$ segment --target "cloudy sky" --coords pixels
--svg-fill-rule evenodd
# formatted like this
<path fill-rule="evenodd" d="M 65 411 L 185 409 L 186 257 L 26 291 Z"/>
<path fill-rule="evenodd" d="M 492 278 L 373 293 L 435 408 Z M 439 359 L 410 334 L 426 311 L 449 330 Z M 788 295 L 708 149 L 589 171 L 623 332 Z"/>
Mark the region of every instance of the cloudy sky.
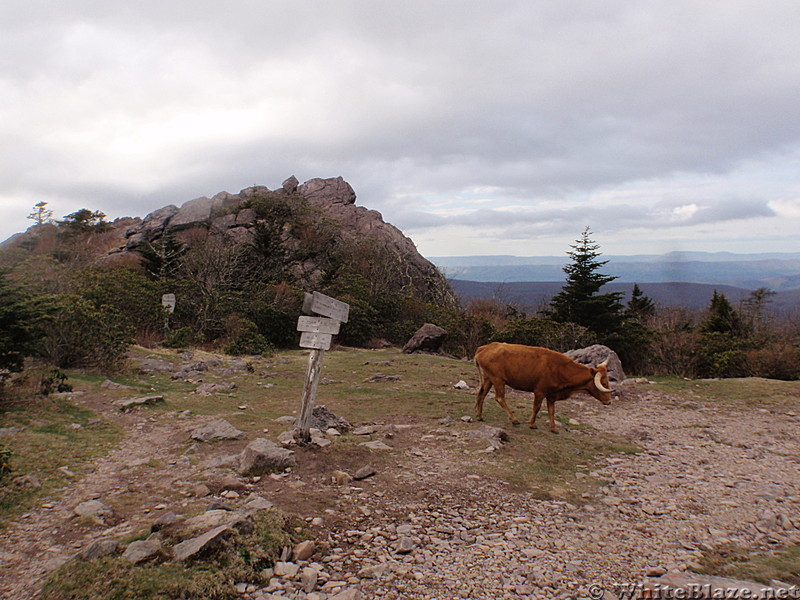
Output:
<path fill-rule="evenodd" d="M 605 254 L 627 254 L 690 250 L 750 252 L 800 250 L 800 8 L 798 0 L 743 1 L 679 0 L 521 0 L 290 1 L 254 0 L 139 0 L 125 3 L 106 0 L 9 0 L 0 4 L 0 239 L 27 228 L 32 205 L 45 200 L 59 217 L 84 207 L 118 216 L 142 216 L 165 205 L 259 184 L 277 188 L 285 178 L 344 177 L 358 193 L 357 203 L 376 210 L 411 237 L 425 256 L 490 254 L 561 255 L 588 225 Z"/>

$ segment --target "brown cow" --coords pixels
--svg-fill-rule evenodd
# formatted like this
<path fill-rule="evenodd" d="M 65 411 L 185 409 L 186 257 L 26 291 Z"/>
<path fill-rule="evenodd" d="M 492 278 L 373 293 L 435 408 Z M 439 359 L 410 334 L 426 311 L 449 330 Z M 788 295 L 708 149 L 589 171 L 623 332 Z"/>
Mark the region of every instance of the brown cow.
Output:
<path fill-rule="evenodd" d="M 478 348 L 475 355 L 475 362 L 479 372 L 481 382 L 475 405 L 478 420 L 482 420 L 483 402 L 490 389 L 494 386 L 497 401 L 515 425 L 520 424 L 505 401 L 505 386 L 534 393 L 534 405 L 529 427 L 536 428 L 535 421 L 543 401 L 547 400 L 550 429 L 553 433 L 558 433 L 554 420 L 555 401 L 567 399 L 576 392 L 584 392 L 593 396 L 605 405 L 612 403 L 606 364 L 608 359 L 594 368 L 579 364 L 564 354 L 544 348 L 495 342 Z"/>

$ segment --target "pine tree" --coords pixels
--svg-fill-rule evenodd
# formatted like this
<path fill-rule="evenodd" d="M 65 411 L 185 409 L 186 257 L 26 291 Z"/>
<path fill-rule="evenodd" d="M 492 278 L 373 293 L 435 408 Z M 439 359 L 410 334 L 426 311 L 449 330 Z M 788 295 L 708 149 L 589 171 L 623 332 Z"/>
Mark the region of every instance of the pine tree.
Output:
<path fill-rule="evenodd" d="M 617 278 L 601 274 L 597 271 L 609 261 L 597 260 L 600 255 L 599 246 L 590 238 L 592 231 L 587 227 L 575 244 L 571 245 L 572 251 L 567 253 L 572 260 L 571 264 L 566 265 L 563 270 L 567 276 L 566 283 L 550 303 L 551 309 L 545 313 L 556 322 L 573 322 L 588 328 L 602 337 L 611 334 L 619 328 L 622 322 L 623 305 L 619 302 L 622 294 L 617 292 L 602 294 L 598 293 L 602 286 Z"/>
<path fill-rule="evenodd" d="M 44 201 L 41 201 L 34 205 L 34 210 L 29 214 L 27 218 L 34 221 L 36 225 L 43 225 L 52 221 L 53 210 L 47 209 L 46 207 L 48 203 Z"/>
<path fill-rule="evenodd" d="M 627 317 L 641 322 L 644 319 L 653 315 L 655 311 L 655 306 L 652 300 L 643 294 L 637 283 L 634 284 L 631 294 L 631 299 L 628 301 L 625 313 Z"/>
<path fill-rule="evenodd" d="M 30 346 L 29 329 L 32 313 L 24 299 L 16 289 L 12 287 L 4 274 L 0 271 L 0 384 L 2 384 L 4 370 L 12 372 L 20 371 L 23 365 L 23 361 Z"/>
<path fill-rule="evenodd" d="M 724 294 L 720 293 L 715 289 L 711 298 L 705 319 L 700 326 L 700 330 L 705 333 L 723 333 L 738 336 L 744 334 L 744 329 L 743 322 L 740 315 L 733 307 Z"/>

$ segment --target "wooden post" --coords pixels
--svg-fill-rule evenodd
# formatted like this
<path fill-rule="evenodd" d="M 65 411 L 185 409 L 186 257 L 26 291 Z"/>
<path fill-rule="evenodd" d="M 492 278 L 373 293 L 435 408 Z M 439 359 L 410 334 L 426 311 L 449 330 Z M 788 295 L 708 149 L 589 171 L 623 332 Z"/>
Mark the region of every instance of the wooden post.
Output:
<path fill-rule="evenodd" d="M 324 350 L 320 349 L 312 349 L 309 358 L 306 380 L 304 387 L 302 399 L 300 416 L 297 422 L 297 437 L 299 442 L 305 443 L 309 443 L 311 439 L 310 432 L 310 422 L 313 411 L 318 386 L 320 378 L 324 355 Z"/>
<path fill-rule="evenodd" d="M 310 423 L 313 411 L 323 363 L 324 351 L 330 348 L 333 335 L 338 334 L 342 322 L 347 322 L 349 314 L 349 305 L 315 291 L 313 294 L 306 294 L 303 311 L 323 316 L 315 317 L 300 316 L 297 328 L 301 333 L 300 346 L 311 350 L 301 404 L 300 415 L 296 423 L 295 438 L 299 443 L 306 444 L 310 442 Z"/>

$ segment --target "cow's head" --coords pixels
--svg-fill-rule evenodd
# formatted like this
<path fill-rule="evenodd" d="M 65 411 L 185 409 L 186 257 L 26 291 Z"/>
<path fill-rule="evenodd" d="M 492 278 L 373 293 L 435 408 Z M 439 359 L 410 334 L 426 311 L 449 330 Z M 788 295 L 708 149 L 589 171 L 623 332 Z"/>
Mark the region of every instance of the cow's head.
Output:
<path fill-rule="evenodd" d="M 611 403 L 612 397 L 612 390 L 610 386 L 607 369 L 608 359 L 591 369 L 593 375 L 593 381 L 589 389 L 591 395 L 598 399 L 602 404 L 607 405 Z"/>

